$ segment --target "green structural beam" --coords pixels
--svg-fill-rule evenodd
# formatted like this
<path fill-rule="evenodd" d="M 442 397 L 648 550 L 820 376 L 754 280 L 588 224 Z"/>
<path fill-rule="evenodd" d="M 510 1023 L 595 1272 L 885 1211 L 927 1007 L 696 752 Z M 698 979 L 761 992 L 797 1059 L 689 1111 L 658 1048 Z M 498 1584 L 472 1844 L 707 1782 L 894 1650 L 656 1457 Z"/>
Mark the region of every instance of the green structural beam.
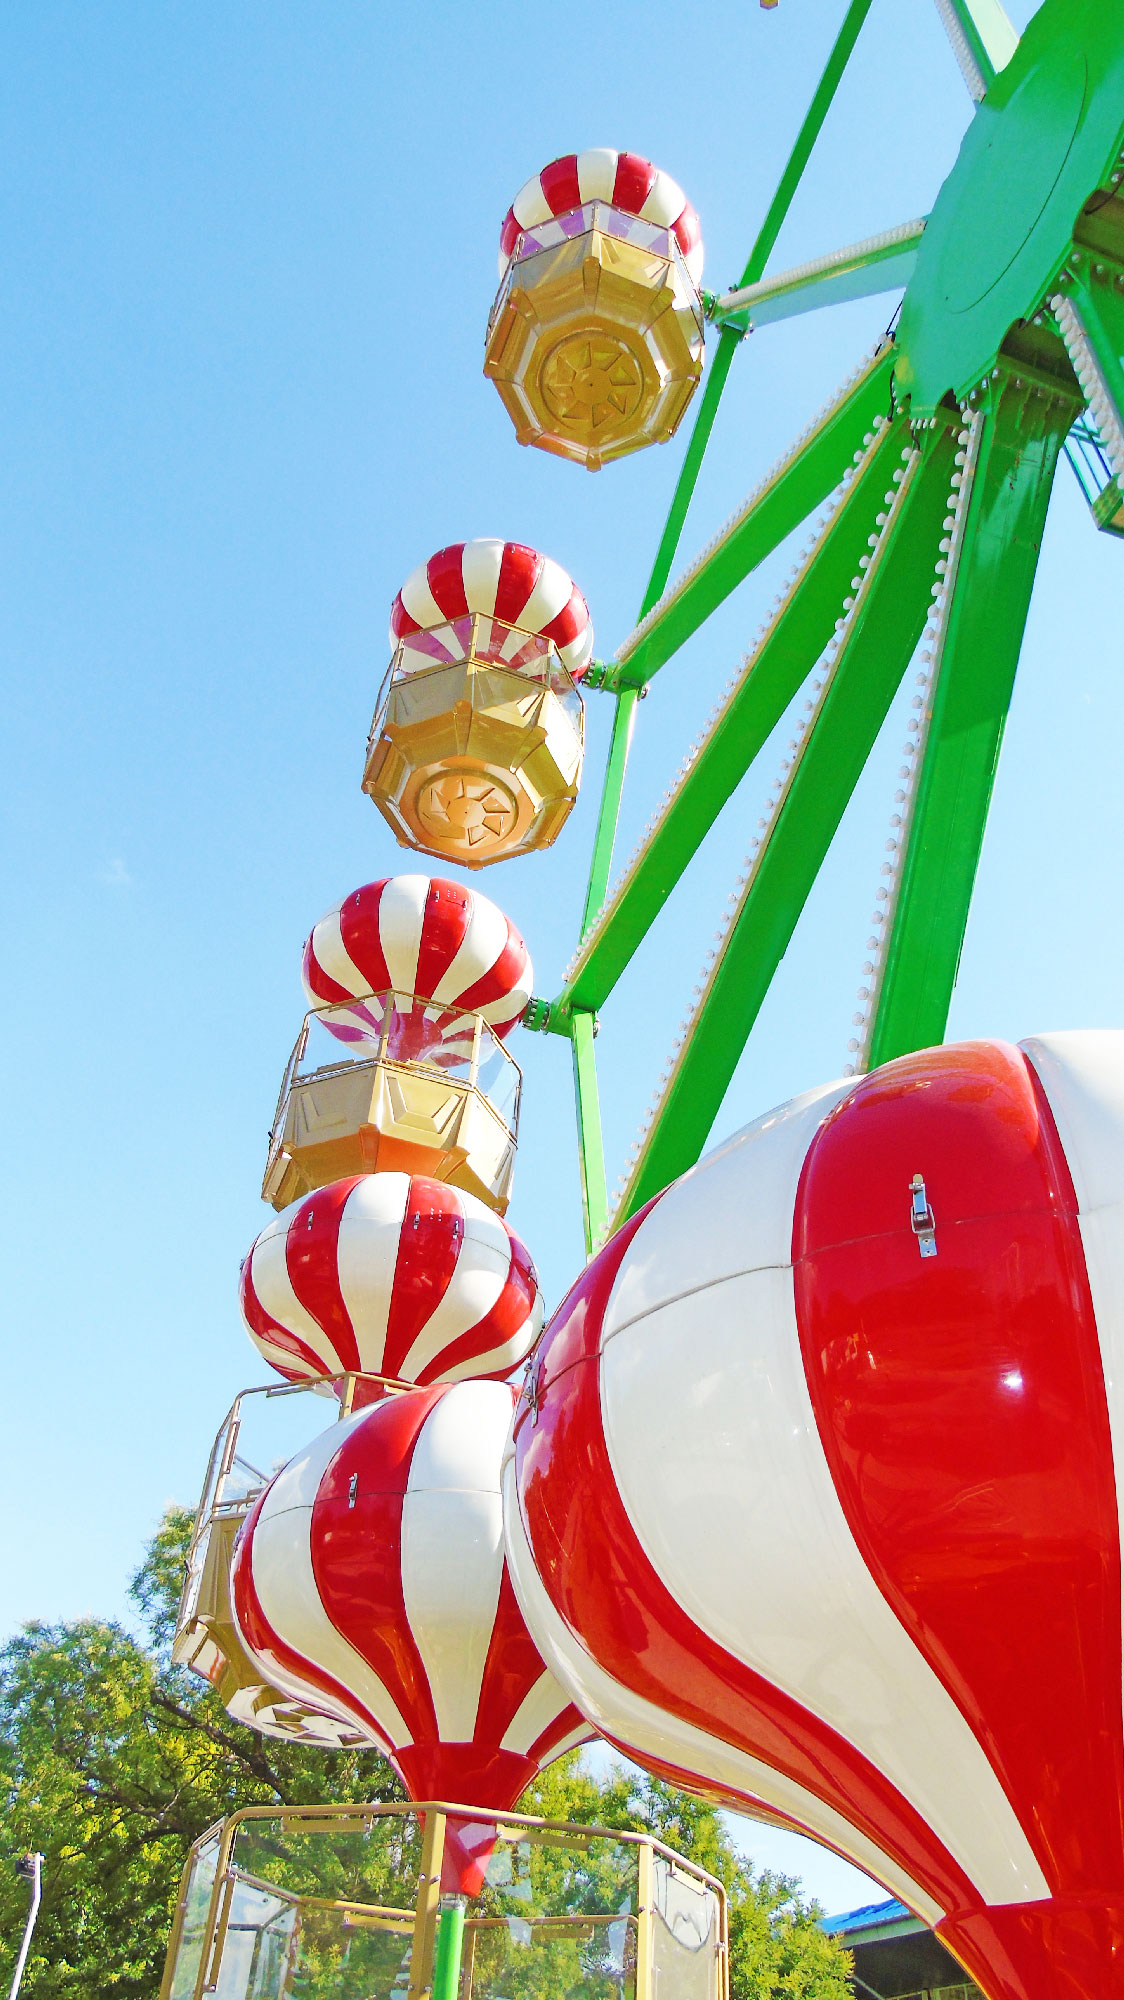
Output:
<path fill-rule="evenodd" d="M 936 676 L 914 802 L 905 837 L 900 889 L 891 916 L 884 970 L 874 1003 L 868 1059 L 870 1066 L 942 1040 L 945 1033 L 1057 460 L 1079 406 L 1061 390 L 1055 397 L 1015 378 L 1006 366 L 990 384 L 979 420 L 982 428 L 935 668 Z"/>
<path fill-rule="evenodd" d="M 724 295 L 716 301 L 712 316 L 719 324 L 745 330 L 784 320 L 832 305 L 905 288 L 913 272 L 926 218 L 918 218 Z"/>
<path fill-rule="evenodd" d="M 873 0 L 850 0 L 847 13 L 740 281 L 744 286 L 761 278 Z M 641 608 L 642 620 L 659 600 L 666 587 L 740 333 L 723 328 L 708 372 L 703 394 Z M 602 903 L 608 882 L 633 720 L 632 703 L 617 713 L 602 796 L 583 923 L 584 932 Z"/>
<path fill-rule="evenodd" d="M 922 447 L 910 465 L 889 526 L 869 570 L 819 710 L 696 1011 L 691 1030 L 665 1090 L 615 1220 L 619 1223 L 699 1159 L 747 1040 L 923 628 L 952 475 L 956 435 L 940 425 L 922 433 Z"/>
<path fill-rule="evenodd" d="M 644 683 L 680 648 L 747 575 L 814 511 L 835 488 L 876 417 L 890 411 L 893 345 L 886 343 L 752 496 L 719 537 L 619 650 L 622 673 L 639 685 Z"/>
<path fill-rule="evenodd" d="M 754 284 L 764 272 L 873 0 L 852 0 L 779 183 L 740 280 L 742 286 Z M 710 369 L 696 423 L 684 459 L 640 613 L 643 618 L 664 593 L 740 333 L 722 332 Z"/>
<path fill-rule="evenodd" d="M 971 95 L 978 101 L 982 100 L 997 74 L 1006 67 L 1018 45 L 1019 37 L 999 0 L 935 0 Z"/>
<path fill-rule="evenodd" d="M 573 1015 L 570 1024 L 578 1130 L 578 1145 L 586 1250 L 590 1253 L 605 1227 L 608 1210 L 608 1194 L 594 1049 L 596 1022 L 593 1013 L 578 1011 Z"/>
<path fill-rule="evenodd" d="M 572 1007 L 600 1009 L 724 806 L 828 644 L 877 522 L 910 435 L 904 420 L 883 426 L 822 538 L 817 543 L 703 742 L 692 764 L 588 942 L 556 1007 L 563 1016 Z"/>
<path fill-rule="evenodd" d="M 582 933 L 584 937 L 601 908 L 607 892 L 638 694 L 635 688 L 626 688 L 618 693 L 582 921 Z"/>

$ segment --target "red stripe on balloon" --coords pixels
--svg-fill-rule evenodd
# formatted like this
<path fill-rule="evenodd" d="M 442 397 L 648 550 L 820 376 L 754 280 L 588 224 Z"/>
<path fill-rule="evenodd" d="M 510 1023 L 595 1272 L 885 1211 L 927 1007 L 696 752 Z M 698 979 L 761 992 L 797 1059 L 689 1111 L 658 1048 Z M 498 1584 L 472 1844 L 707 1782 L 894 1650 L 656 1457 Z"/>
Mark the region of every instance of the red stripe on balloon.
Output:
<path fill-rule="evenodd" d="M 508 542 L 503 547 L 494 616 L 507 624 L 519 625 L 524 610 L 542 571 L 543 558 L 537 551 L 525 545 Z"/>
<path fill-rule="evenodd" d="M 946 1910 L 978 1901 L 973 1884 L 914 1808 L 852 1744 L 789 1696 L 731 1655 L 684 1613 L 653 1568 L 624 1509 L 605 1441 L 600 1395 L 599 1354 L 602 1321 L 618 1271 L 650 1204 L 623 1228 L 579 1280 L 545 1332 L 531 1371 L 536 1387 L 537 1422 L 521 1401 L 514 1426 L 520 1512 L 538 1571 L 556 1609 L 587 1652 L 624 1687 L 703 1732 L 785 1773 L 863 1832 L 880 1850 L 892 1852 Z M 732 1786 L 721 1797 L 738 1810 L 747 1799 Z"/>
<path fill-rule="evenodd" d="M 677 220 L 672 226 L 672 231 L 684 256 L 688 255 L 700 242 L 701 232 L 698 215 L 690 205 L 686 205 Z"/>
<path fill-rule="evenodd" d="M 594 1738 L 597 1734 L 573 1704 L 567 1703 L 556 1717 L 529 1746 L 528 1755 L 541 1768 L 547 1764 L 557 1752 L 559 1746 L 579 1728 L 584 1730 L 588 1739 Z M 630 1759 L 633 1753 L 626 1752 Z"/>
<path fill-rule="evenodd" d="M 544 1664 L 523 1620 L 504 1560 L 496 1612 L 482 1680 L 473 1739 L 480 1746 L 500 1743 L 522 1703 L 544 1672 Z"/>
<path fill-rule="evenodd" d="M 288 1227 L 285 1246 L 286 1268 L 297 1300 L 324 1331 L 341 1371 L 359 1370 L 363 1367 L 354 1330 L 338 1282 L 338 1240 L 343 1211 L 349 1196 L 363 1176 L 351 1176 L 319 1190 L 299 1204 Z"/>
<path fill-rule="evenodd" d="M 410 1179 L 409 1193 L 398 1242 L 382 1371 L 397 1376 L 412 1346 L 439 1307 L 454 1275 L 465 1238 L 464 1211 L 455 1188 L 418 1175 Z M 440 1368 L 447 1350 L 442 1347 Z"/>
<path fill-rule="evenodd" d="M 400 640 L 422 629 L 418 621 L 414 619 L 406 609 L 400 592 L 395 598 L 392 606 L 390 624 L 393 635 Z"/>
<path fill-rule="evenodd" d="M 267 1678 L 275 1678 L 284 1693 L 286 1677 L 292 1676 L 310 1690 L 309 1706 L 317 1694 L 323 1697 L 325 1713 L 338 1717 L 370 1734 L 377 1748 L 386 1752 L 390 1742 L 377 1720 L 348 1689 L 290 1645 L 273 1627 L 263 1611 L 253 1574 L 254 1533 L 269 1490 L 268 1486 L 253 1508 L 239 1534 L 231 1561 L 230 1590 L 236 1625 L 249 1652 L 262 1667 Z"/>
<path fill-rule="evenodd" d="M 440 550 L 427 562 L 427 580 L 430 591 L 443 616 L 448 619 L 466 615 L 468 608 L 463 575 L 462 563 L 464 542 Z"/>
<path fill-rule="evenodd" d="M 460 1009 L 479 1011 L 493 1002 L 507 997 L 520 980 L 526 968 L 528 955 L 525 942 L 508 919 L 506 942 L 492 965 L 475 982 L 464 989 L 457 998 Z M 510 1021 L 492 1024 L 493 1033 L 502 1038 L 511 1031 L 523 1012 L 521 1005 Z"/>
<path fill-rule="evenodd" d="M 329 1372 L 324 1359 L 295 1333 L 281 1324 L 267 1312 L 256 1292 L 252 1280 L 252 1251 L 244 1263 L 240 1276 L 239 1303 L 246 1324 L 259 1339 L 300 1361 L 304 1365 L 296 1369 L 286 1368 L 281 1361 L 268 1357 L 272 1366 L 288 1381 L 299 1381 L 311 1374 L 317 1376 Z"/>
<path fill-rule="evenodd" d="M 513 208 L 509 208 L 502 224 L 500 240 L 501 253 L 506 259 L 510 257 L 522 233 L 522 227 L 515 216 Z"/>
<path fill-rule="evenodd" d="M 381 903 L 388 877 L 362 886 L 346 898 L 340 908 L 340 928 L 343 947 L 368 993 L 384 993 L 391 987 L 391 978 L 381 943 L 379 921 Z"/>
<path fill-rule="evenodd" d="M 315 954 L 316 926 L 305 943 L 302 965 L 302 978 L 306 988 L 320 1001 L 327 1002 L 346 1000 L 351 997 L 347 989 L 330 977 L 320 964 Z"/>
<path fill-rule="evenodd" d="M 625 152 L 618 155 L 612 202 L 614 206 L 630 214 L 639 215 L 655 181 L 657 171 L 653 164 L 640 156 Z"/>
<path fill-rule="evenodd" d="M 544 197 L 552 215 L 556 216 L 568 212 L 581 205 L 581 201 L 576 154 L 571 153 L 552 162 L 542 169 L 539 178 Z"/>
<path fill-rule="evenodd" d="M 479 1747 L 471 1743 L 442 1744 L 435 1742 L 414 1744 L 397 1752 L 393 1760 L 412 1799 L 423 1801 L 449 1801 L 499 1812 L 510 1810 L 537 1773 L 537 1767 L 529 1757 L 509 1751 Z"/>
<path fill-rule="evenodd" d="M 589 621 L 588 606 L 581 591 L 575 585 L 566 606 L 543 628 L 542 636 L 552 641 L 561 648 L 571 644 L 585 629 Z"/>
<path fill-rule="evenodd" d="M 956 1703 L 988 1756 L 1055 1890 L 1124 1880 L 1124 1845 L 1119 1776 L 1124 1764 L 1121 1700 L 1121 1584 L 1117 1496 L 1101 1358 L 1070 1173 L 1051 1113 L 1019 1051 L 996 1043 L 970 1043 L 902 1058 L 862 1080 L 819 1129 L 805 1162 L 797 1202 L 793 1248 L 800 1338 L 820 1437 L 851 1532 L 883 1596 Z M 909 1218 L 911 1178 L 920 1170 L 936 1218 L 938 1255 L 922 1263 Z"/>
<path fill-rule="evenodd" d="M 528 1346 L 531 1336 L 530 1320 L 538 1293 L 537 1275 L 528 1251 L 513 1232 L 507 1229 L 511 1251 L 511 1263 L 502 1289 L 492 1309 L 462 1335 L 445 1346 L 433 1367 L 445 1374 L 478 1356 L 482 1359 L 514 1340 L 525 1329 Z M 507 1375 L 517 1363 L 517 1357 L 504 1361 L 496 1371 L 499 1376 Z"/>
<path fill-rule="evenodd" d="M 402 1509 L 412 1455 L 424 1424 L 439 1399 L 441 1391 L 416 1390 L 375 1404 L 348 1432 L 321 1480 L 313 1503 L 310 1536 L 313 1573 L 324 1610 L 340 1633 L 382 1681 L 403 1718 L 411 1740 L 435 1741 L 437 1724 L 429 1681 L 406 1616 L 402 1582 Z"/>
<path fill-rule="evenodd" d="M 473 914 L 474 901 L 472 891 L 446 878 L 432 878 L 426 896 L 414 992 L 427 998 L 431 996 L 447 972 L 469 931 Z"/>

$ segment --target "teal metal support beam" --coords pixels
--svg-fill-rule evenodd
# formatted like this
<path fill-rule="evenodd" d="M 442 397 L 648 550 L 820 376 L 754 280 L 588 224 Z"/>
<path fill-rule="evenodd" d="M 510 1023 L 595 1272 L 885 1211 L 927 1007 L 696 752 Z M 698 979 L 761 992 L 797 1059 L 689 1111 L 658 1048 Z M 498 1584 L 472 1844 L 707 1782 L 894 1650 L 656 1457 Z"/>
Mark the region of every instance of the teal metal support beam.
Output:
<path fill-rule="evenodd" d="M 906 287 L 916 265 L 918 248 L 926 225 L 926 218 L 918 218 L 725 295 L 716 301 L 711 316 L 719 324 L 744 331 L 834 305 Z"/>
<path fill-rule="evenodd" d="M 682 646 L 747 575 L 781 544 L 833 492 L 876 419 L 890 410 L 894 349 L 887 341 L 750 498 L 717 539 L 618 650 L 623 676 L 642 685 Z"/>
<path fill-rule="evenodd" d="M 586 935 L 602 906 L 608 887 L 628 757 L 639 694 L 637 688 L 625 687 L 617 698 L 582 921 L 582 937 Z"/>
<path fill-rule="evenodd" d="M 900 886 L 890 913 L 884 967 L 872 1009 L 867 1061 L 871 1067 L 904 1053 L 941 1042 L 945 1033 L 1057 461 L 1079 406 L 1063 389 L 1052 398 L 1004 368 L 988 384 L 959 545 L 939 634 L 929 715 L 903 847 Z"/>
<path fill-rule="evenodd" d="M 970 93 L 977 102 L 982 100 L 997 74 L 1006 67 L 1018 45 L 1019 37 L 999 0 L 936 0 L 936 5 Z"/>
<path fill-rule="evenodd" d="M 597 1020 L 591 1012 L 579 1011 L 573 1014 L 570 1025 L 578 1131 L 578 1146 L 586 1251 L 590 1254 L 605 1228 L 608 1210 L 608 1194 L 594 1047 Z"/>
<path fill-rule="evenodd" d="M 718 343 L 706 373 L 702 397 L 677 482 L 640 611 L 642 620 L 660 598 L 667 584 L 732 361 L 742 335 L 740 330 L 721 328 Z"/>
<path fill-rule="evenodd" d="M 747 1040 L 924 626 L 953 467 L 955 434 L 941 426 L 922 434 L 923 449 L 911 461 L 886 533 L 867 573 L 820 707 L 696 1009 L 691 1028 L 662 1096 L 614 1221 L 619 1223 L 699 1159 Z"/>
<path fill-rule="evenodd" d="M 764 221 L 742 275 L 741 284 L 752 284 L 762 275 L 873 0 L 852 0 Z M 661 597 L 666 587 L 740 333 L 723 329 L 705 383 L 702 399 L 639 613 L 642 620 Z M 605 778 L 583 921 L 583 933 L 602 903 L 608 881 L 634 717 L 631 702 L 617 712 Z"/>
<path fill-rule="evenodd" d="M 656 828 L 640 852 L 582 953 L 567 986 L 552 1007 L 564 1016 L 570 1007 L 601 1007 L 722 809 L 829 643 L 874 529 L 910 435 L 904 419 L 882 427 L 826 530 L 813 549 L 703 741 Z"/>
<path fill-rule="evenodd" d="M 873 0 L 852 0 L 763 223 L 739 281 L 742 286 L 754 284 L 764 272 Z M 723 332 L 709 369 L 702 402 L 682 466 L 641 609 L 641 619 L 661 597 L 667 583 L 740 333 Z"/>

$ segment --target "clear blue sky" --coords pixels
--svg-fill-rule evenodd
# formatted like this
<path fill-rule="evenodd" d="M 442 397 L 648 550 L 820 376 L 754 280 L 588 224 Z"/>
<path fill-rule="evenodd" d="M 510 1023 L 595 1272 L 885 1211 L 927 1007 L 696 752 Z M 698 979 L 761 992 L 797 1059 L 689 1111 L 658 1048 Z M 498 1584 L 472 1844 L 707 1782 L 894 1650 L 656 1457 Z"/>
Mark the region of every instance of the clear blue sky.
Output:
<path fill-rule="evenodd" d="M 580 580 L 608 655 L 632 625 L 681 450 L 674 442 L 593 477 L 519 448 L 480 366 L 500 218 L 523 179 L 556 153 L 592 143 L 648 153 L 679 178 L 702 215 L 711 285 L 736 277 L 843 9 L 842 0 L 718 0 L 705 10 L 654 0 L 538 6 L 274 0 L 35 0 L 0 26 L 4 304 L 0 319 L 7 982 L 4 1537 L 0 1630 L 28 1617 L 121 1612 L 125 1582 L 166 1500 L 194 1501 L 211 1436 L 236 1389 L 260 1376 L 234 1305 L 238 1262 L 257 1230 L 264 1135 L 301 1008 L 299 947 L 314 918 L 357 883 L 409 865 L 358 788 L 365 734 L 386 657 L 386 609 L 409 568 L 449 540 L 496 532 L 542 546 Z M 954 1011 L 957 1034 L 1121 1024 L 1121 549 L 1098 534 L 1066 471 L 1059 480 Z M 776 256 L 787 264 L 928 211 L 971 110 L 930 0 L 879 0 Z M 724 1108 L 718 1132 L 841 1069 L 887 825 L 903 719 L 897 716 L 855 804 Z M 622 1160 L 749 837 L 776 760 L 764 757 L 623 985 L 601 1033 L 610 1155 Z M 880 300 L 759 333 L 742 349 L 684 548 L 699 546 L 870 344 L 894 303 Z M 565 1045 L 524 1035 L 525 1118 L 513 1215 L 556 1301 L 581 1259 Z M 629 846 L 788 567 L 785 557 L 743 588 L 655 688 L 642 713 L 623 834 Z M 580 806 L 552 854 L 491 872 L 483 884 L 526 931 L 544 994 L 553 991 L 576 931 L 610 704 L 591 695 L 588 779 Z M 850 1899 L 835 1877 L 818 1883 L 827 1902 Z"/>

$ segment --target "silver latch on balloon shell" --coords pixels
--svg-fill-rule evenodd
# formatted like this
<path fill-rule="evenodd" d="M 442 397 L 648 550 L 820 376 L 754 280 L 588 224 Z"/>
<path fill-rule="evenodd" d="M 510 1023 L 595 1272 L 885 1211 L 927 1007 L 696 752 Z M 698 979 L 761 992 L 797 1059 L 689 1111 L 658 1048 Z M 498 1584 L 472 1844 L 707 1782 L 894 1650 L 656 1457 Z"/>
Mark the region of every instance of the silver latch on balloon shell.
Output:
<path fill-rule="evenodd" d="M 935 1233 L 935 1218 L 929 1202 L 924 1177 L 918 1172 L 910 1183 L 910 1217 L 912 1230 L 917 1238 L 921 1258 L 934 1257 L 937 1253 Z"/>
<path fill-rule="evenodd" d="M 348 1509 L 353 1510 L 356 1504 L 358 1483 L 358 1477 L 357 1473 L 353 1473 L 350 1477 L 348 1487 Z"/>

